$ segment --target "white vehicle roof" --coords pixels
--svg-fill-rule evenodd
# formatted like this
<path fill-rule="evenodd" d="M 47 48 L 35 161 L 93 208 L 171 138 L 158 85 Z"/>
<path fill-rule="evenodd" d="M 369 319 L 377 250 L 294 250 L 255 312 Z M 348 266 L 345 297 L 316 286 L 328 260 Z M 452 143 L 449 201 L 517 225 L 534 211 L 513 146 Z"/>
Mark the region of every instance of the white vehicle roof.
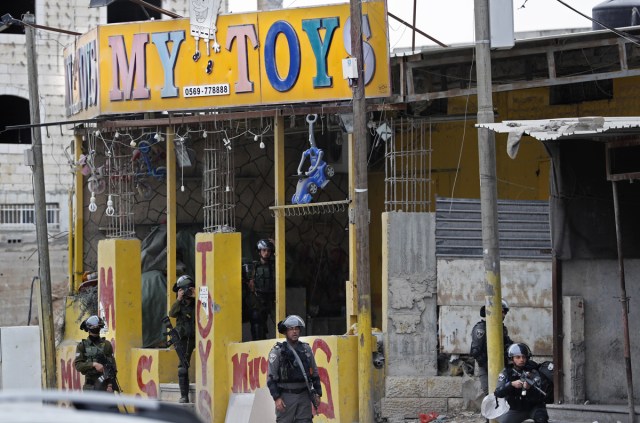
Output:
<path fill-rule="evenodd" d="M 47 390 L 41 391 L 5 390 L 0 392 L 0 422 L 7 423 L 85 423 L 94 421 L 102 423 L 139 423 L 162 422 L 191 423 L 202 423 L 191 410 L 172 404 L 163 403 L 156 400 L 144 399 L 126 395 L 116 395 L 98 392 L 64 391 Z"/>

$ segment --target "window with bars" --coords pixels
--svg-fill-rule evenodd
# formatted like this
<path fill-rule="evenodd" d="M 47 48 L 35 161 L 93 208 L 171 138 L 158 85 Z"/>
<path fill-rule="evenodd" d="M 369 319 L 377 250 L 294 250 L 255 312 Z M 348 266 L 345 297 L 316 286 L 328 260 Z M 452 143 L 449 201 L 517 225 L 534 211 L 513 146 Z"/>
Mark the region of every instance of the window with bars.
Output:
<path fill-rule="evenodd" d="M 5 228 L 23 229 L 28 228 L 35 224 L 35 204 L 0 204 L 0 227 Z M 58 203 L 47 203 L 46 207 L 47 225 L 58 226 L 60 222 L 60 211 Z"/>

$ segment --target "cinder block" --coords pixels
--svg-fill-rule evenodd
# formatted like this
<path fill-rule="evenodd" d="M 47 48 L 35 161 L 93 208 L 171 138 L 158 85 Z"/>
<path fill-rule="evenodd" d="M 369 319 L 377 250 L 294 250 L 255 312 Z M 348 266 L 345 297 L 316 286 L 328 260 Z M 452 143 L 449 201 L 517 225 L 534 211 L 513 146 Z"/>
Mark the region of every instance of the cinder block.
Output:
<path fill-rule="evenodd" d="M 448 398 L 447 401 L 447 408 L 448 408 L 447 412 L 450 413 L 465 410 L 464 404 L 464 400 L 461 398 Z"/>
<path fill-rule="evenodd" d="M 385 383 L 385 397 L 390 398 L 426 397 L 428 392 L 427 378 L 396 377 L 387 377 Z"/>
<path fill-rule="evenodd" d="M 437 377 L 432 377 L 428 378 L 428 392 L 427 390 L 428 397 L 439 398 L 462 397 L 462 383 L 465 378 L 459 377 L 454 377 L 441 376 Z"/>
<path fill-rule="evenodd" d="M 383 418 L 392 416 L 396 418 L 400 417 L 405 418 L 417 418 L 418 414 L 433 411 L 443 414 L 447 412 L 447 399 L 443 398 L 383 398 L 382 400 L 381 413 Z"/>

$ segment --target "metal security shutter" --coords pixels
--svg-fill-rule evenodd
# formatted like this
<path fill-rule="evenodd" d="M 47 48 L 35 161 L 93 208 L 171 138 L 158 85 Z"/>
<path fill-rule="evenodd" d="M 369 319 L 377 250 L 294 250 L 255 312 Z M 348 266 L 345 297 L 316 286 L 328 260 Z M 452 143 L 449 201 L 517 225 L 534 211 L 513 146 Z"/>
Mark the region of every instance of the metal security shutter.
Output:
<path fill-rule="evenodd" d="M 498 219 L 500 258 L 519 258 L 551 259 L 551 241 L 549 219 L 549 205 L 547 201 L 529 201 L 499 200 L 498 205 Z M 480 199 L 464 199 L 436 198 L 436 256 L 441 257 L 453 257 L 482 258 L 482 232 Z"/>

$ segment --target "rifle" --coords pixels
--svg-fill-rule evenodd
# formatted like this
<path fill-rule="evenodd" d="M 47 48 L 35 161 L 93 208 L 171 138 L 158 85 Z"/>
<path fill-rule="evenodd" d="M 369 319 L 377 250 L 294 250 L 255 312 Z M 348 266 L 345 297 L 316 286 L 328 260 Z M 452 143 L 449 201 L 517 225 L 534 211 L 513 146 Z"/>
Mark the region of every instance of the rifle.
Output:
<path fill-rule="evenodd" d="M 180 342 L 182 338 L 180 334 L 173 326 L 168 316 L 165 316 L 161 321 L 166 325 L 167 329 L 165 336 L 169 336 L 168 346 L 173 345 L 176 352 L 179 358 L 180 362 L 185 369 L 188 369 L 190 364 L 186 353 L 184 344 Z"/>
<path fill-rule="evenodd" d="M 292 353 L 302 373 L 305 380 L 305 383 L 307 387 L 309 398 L 313 405 L 317 416 L 318 412 L 318 396 L 316 391 L 313 386 L 312 382 L 307 376 L 307 372 L 302 363 L 302 362 L 294 348 L 287 342 L 287 341 L 283 342 L 289 349 Z"/>
<path fill-rule="evenodd" d="M 318 398 L 319 398 L 315 389 L 312 385 L 311 381 L 307 381 L 307 385 L 309 396 L 317 416 L 318 412 L 319 403 Z"/>
<path fill-rule="evenodd" d="M 113 391 L 122 392 L 117 379 L 117 370 L 112 360 L 108 359 L 104 353 L 101 352 L 96 355 L 96 361 L 103 366 L 103 372 L 96 381 L 94 386 L 96 390 L 102 391 L 106 391 L 109 384 L 111 384 Z"/>
<path fill-rule="evenodd" d="M 526 382 L 527 383 L 531 386 L 533 387 L 543 395 L 543 397 L 546 397 L 546 392 L 539 386 L 540 382 L 535 381 L 529 377 L 529 372 L 519 372 L 514 369 L 514 370 L 519 377 L 523 384 Z M 522 396 L 526 396 L 526 389 L 524 389 L 524 384 L 523 387 L 522 392 Z"/>

